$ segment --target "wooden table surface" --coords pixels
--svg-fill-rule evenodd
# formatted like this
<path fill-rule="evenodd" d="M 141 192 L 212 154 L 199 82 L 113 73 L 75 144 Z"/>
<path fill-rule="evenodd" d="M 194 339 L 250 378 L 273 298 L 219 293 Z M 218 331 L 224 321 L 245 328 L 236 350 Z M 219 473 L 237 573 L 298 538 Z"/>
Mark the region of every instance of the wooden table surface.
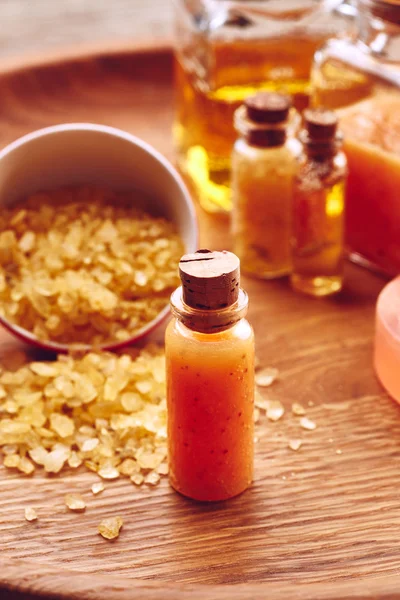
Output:
<path fill-rule="evenodd" d="M 130 43 L 135 43 L 144 38 L 161 39 L 170 37 L 172 33 L 172 0 L 0 0 L 0 67 L 2 61 L 25 56 L 32 53 L 36 55 L 54 52 L 58 53 L 71 46 L 106 45 L 110 43 L 126 46 Z"/>
<path fill-rule="evenodd" d="M 135 489 L 130 482 L 114 481 L 100 497 L 91 497 L 90 486 L 97 476 L 84 470 L 51 478 L 39 473 L 28 479 L 0 468 L 0 599 L 26 600 L 28 592 L 48 598 L 55 594 L 64 600 L 188 600 L 340 600 L 373 598 L 400 599 L 400 561 L 398 469 L 400 453 L 400 407 L 382 392 L 371 367 L 375 301 L 385 281 L 361 269 L 347 264 L 347 284 L 344 293 L 334 299 L 314 300 L 293 294 L 286 281 L 264 282 L 242 278 L 251 300 L 249 317 L 256 330 L 257 353 L 263 366 L 277 366 L 281 380 L 267 392 L 285 404 L 286 415 L 279 423 L 271 424 L 264 416 L 258 427 L 255 483 L 248 492 L 226 504 L 196 505 L 173 493 L 164 479 L 155 489 Z M 0 146 L 33 129 L 63 121 L 92 121 L 121 127 L 145 139 L 172 160 L 171 127 L 173 113 L 172 54 L 163 50 L 66 61 L 0 75 Z M 226 221 L 199 212 L 201 244 L 219 249 L 230 246 Z M 123 514 L 125 527 L 119 539 L 111 545 L 97 535 L 97 526 L 102 517 Z M 65 492 L 81 492 L 88 500 L 88 509 L 83 515 L 70 515 L 62 502 Z M 306 405 L 308 416 L 318 424 L 315 432 L 303 431 L 289 409 L 295 400 Z M 28 504 L 41 510 L 38 523 L 25 523 L 22 510 Z M 288 440 L 301 437 L 304 445 L 297 453 L 289 449 Z M 7 339 L 2 335 L 0 343 L 3 353 Z"/>

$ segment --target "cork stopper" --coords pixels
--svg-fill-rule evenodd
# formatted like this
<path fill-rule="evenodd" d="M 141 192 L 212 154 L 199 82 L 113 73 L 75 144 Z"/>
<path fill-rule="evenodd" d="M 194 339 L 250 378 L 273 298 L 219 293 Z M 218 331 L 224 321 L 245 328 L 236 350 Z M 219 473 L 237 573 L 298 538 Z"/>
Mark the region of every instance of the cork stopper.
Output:
<path fill-rule="evenodd" d="M 183 300 L 185 304 L 195 309 L 206 310 L 217 310 L 231 306 L 238 300 L 240 279 L 240 261 L 236 255 L 227 251 L 220 252 L 203 249 L 191 254 L 184 255 L 181 259 L 179 265 L 179 271 L 182 284 L 182 290 Z"/>
<path fill-rule="evenodd" d="M 324 109 L 306 109 L 303 114 L 304 127 L 307 132 L 310 139 L 313 140 L 329 140 L 334 138 L 336 134 L 338 123 L 337 115 L 332 111 Z"/>
<path fill-rule="evenodd" d="M 287 95 L 276 93 L 261 92 L 246 99 L 244 103 L 246 108 L 247 116 L 249 119 L 257 123 L 265 123 L 272 124 L 281 123 L 287 120 L 292 103 L 291 98 Z"/>

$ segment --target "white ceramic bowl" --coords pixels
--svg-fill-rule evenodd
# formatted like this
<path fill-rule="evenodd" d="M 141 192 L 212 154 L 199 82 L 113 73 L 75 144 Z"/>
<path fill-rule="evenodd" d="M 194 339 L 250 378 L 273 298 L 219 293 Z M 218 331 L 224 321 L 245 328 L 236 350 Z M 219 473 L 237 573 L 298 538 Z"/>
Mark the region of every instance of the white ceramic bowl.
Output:
<path fill-rule="evenodd" d="M 85 123 L 57 125 L 33 132 L 13 142 L 0 152 L 0 205 L 10 205 L 37 191 L 45 191 L 69 185 L 92 184 L 109 187 L 116 191 L 137 190 L 144 192 L 145 204 L 140 207 L 164 216 L 175 223 L 184 243 L 186 252 L 193 252 L 197 249 L 198 233 L 195 211 L 189 193 L 182 180 L 172 165 L 159 153 L 148 144 L 128 133 L 118 129 L 101 125 Z M 27 342 L 57 352 L 66 352 L 70 346 L 55 342 L 38 340 L 29 332 L 1 318 L 0 322 L 10 331 Z M 154 320 L 150 322 L 132 337 L 124 342 L 106 343 L 102 349 L 115 350 L 133 343 L 153 332 L 165 319 L 169 313 L 169 308 L 165 307 Z"/>

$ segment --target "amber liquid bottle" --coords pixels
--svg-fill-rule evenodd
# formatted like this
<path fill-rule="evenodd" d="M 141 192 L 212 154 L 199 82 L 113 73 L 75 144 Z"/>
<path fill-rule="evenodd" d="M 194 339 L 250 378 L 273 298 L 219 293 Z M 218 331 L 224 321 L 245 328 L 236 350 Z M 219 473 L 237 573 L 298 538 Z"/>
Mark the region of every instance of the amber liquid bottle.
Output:
<path fill-rule="evenodd" d="M 326 296 L 337 292 L 342 288 L 343 280 L 344 248 L 345 184 L 347 173 L 347 164 L 345 154 L 341 151 L 342 137 L 337 130 L 337 118 L 334 112 L 321 109 L 309 110 L 304 111 L 304 128 L 300 134 L 304 150 L 300 160 L 299 170 L 294 180 L 293 203 L 293 226 L 292 255 L 293 267 L 291 282 L 294 289 L 314 296 Z"/>
<path fill-rule="evenodd" d="M 301 145 L 291 134 L 294 124 L 290 111 L 291 99 L 287 95 L 268 93 L 260 93 L 248 98 L 235 114 L 235 124 L 239 137 L 234 146 L 232 158 L 232 196 L 233 200 L 232 227 L 234 250 L 240 259 L 243 272 L 255 277 L 268 279 L 287 275 L 291 269 L 291 251 L 290 244 L 292 225 L 292 201 L 293 179 L 297 169 L 297 158 L 300 153 Z"/>
<path fill-rule="evenodd" d="M 230 252 L 200 251 L 181 258 L 180 267 L 182 285 L 171 296 L 171 306 L 174 317 L 167 328 L 165 341 L 167 380 L 169 477 L 171 484 L 178 492 L 193 499 L 204 501 L 226 500 L 244 491 L 251 483 L 253 477 L 254 337 L 252 328 L 246 319 L 248 297 L 239 286 L 239 259 Z"/>

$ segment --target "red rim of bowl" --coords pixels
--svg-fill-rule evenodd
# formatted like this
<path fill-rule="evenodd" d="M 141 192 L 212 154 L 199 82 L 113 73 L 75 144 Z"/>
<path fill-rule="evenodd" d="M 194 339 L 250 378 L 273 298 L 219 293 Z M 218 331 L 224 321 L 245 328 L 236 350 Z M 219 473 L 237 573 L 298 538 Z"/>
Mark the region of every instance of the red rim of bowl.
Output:
<path fill-rule="evenodd" d="M 158 151 L 146 142 L 127 132 L 113 127 L 91 123 L 67 123 L 40 129 L 23 136 L 12 142 L 0 151 L 0 160 L 15 149 L 33 139 L 51 134 L 60 131 L 80 130 L 97 131 L 101 133 L 106 133 L 124 139 L 141 148 L 146 152 L 152 155 L 168 172 L 177 184 L 186 203 L 194 228 L 193 248 L 186 248 L 186 252 L 194 252 L 197 248 L 199 237 L 199 227 L 193 201 L 189 191 L 182 178 L 174 166 Z M 45 350 L 58 353 L 67 353 L 73 351 L 81 352 L 100 351 L 117 351 L 132 345 L 137 342 L 142 340 L 156 330 L 170 315 L 170 308 L 167 304 L 155 318 L 126 340 L 115 342 L 110 342 L 96 346 L 78 343 L 64 344 L 47 340 L 41 340 L 37 338 L 29 331 L 20 326 L 9 321 L 0 315 L 0 324 L 17 338 L 32 346 Z"/>

